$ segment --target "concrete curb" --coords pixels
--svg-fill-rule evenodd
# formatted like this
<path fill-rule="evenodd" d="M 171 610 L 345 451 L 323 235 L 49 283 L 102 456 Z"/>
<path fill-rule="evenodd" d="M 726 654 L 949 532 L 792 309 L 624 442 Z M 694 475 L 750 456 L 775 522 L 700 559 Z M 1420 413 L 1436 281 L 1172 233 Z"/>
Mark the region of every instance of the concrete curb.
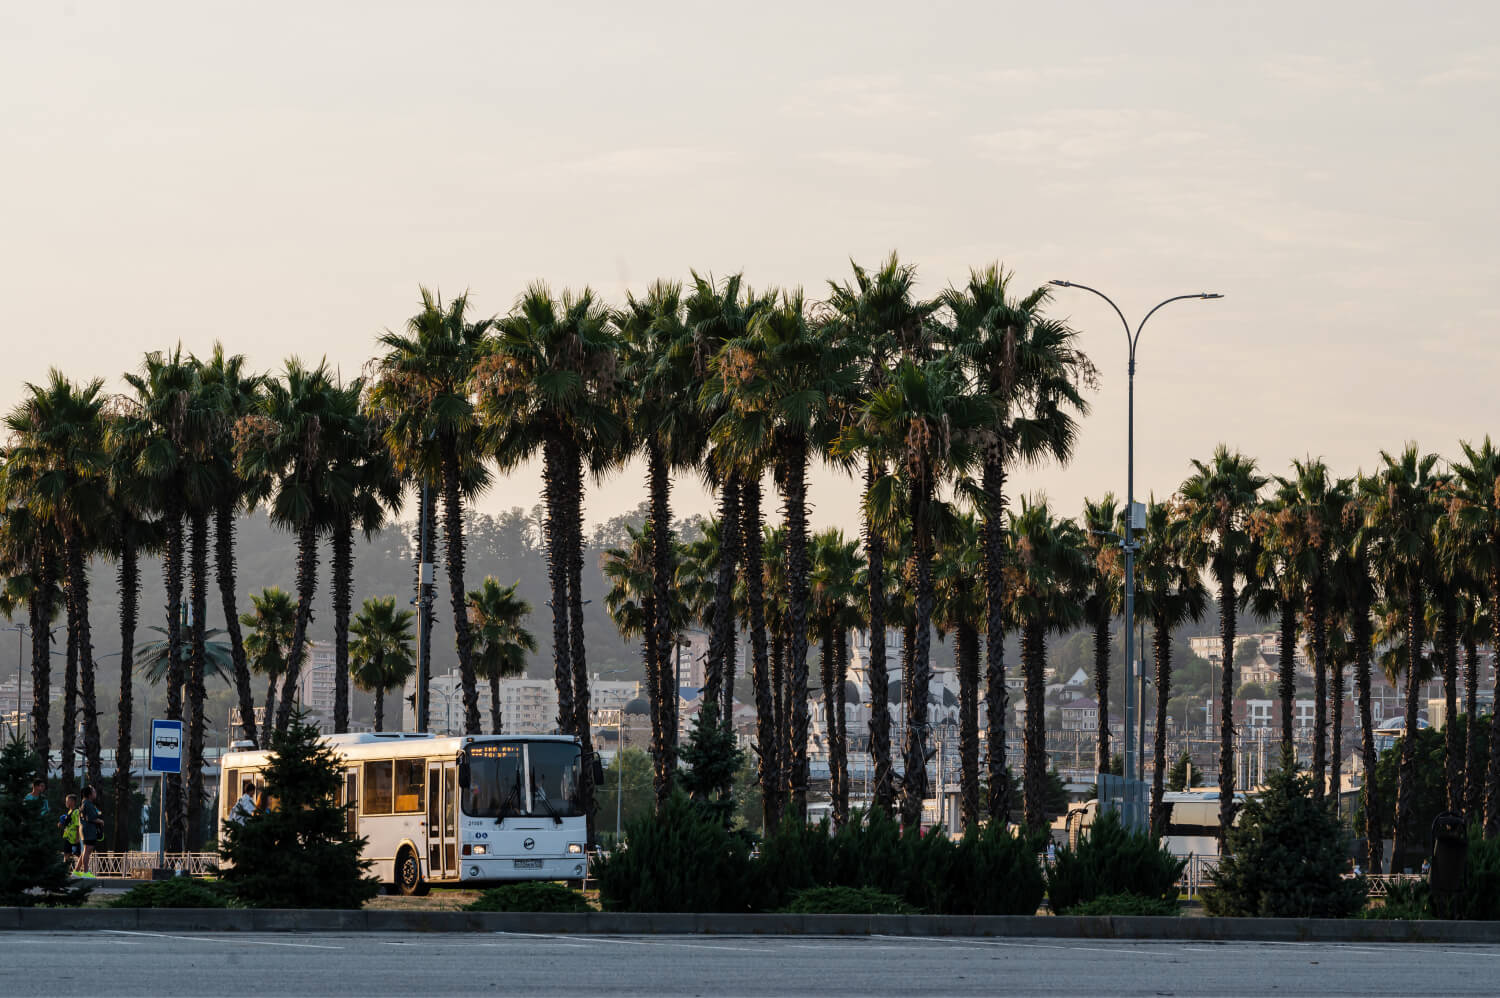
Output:
<path fill-rule="evenodd" d="M 1500 944 L 1500 922 L 1388 921 L 1277 918 L 958 916 L 925 915 L 899 916 L 696 913 L 490 913 L 437 911 L 363 910 L 0 908 L 0 931 L 110 931 L 176 933 L 245 932 L 521 933 L 635 935 L 767 935 L 974 937 L 1201 941 L 1416 942 Z"/>

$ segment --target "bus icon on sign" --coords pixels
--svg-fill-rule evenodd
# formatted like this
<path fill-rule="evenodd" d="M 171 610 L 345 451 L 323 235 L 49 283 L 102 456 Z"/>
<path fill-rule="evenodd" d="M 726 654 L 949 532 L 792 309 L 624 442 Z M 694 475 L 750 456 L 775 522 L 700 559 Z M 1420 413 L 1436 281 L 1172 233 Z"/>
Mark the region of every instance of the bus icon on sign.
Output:
<path fill-rule="evenodd" d="M 178 720 L 153 719 L 151 726 L 150 755 L 149 770 L 159 773 L 180 773 L 182 761 L 183 721 Z"/>

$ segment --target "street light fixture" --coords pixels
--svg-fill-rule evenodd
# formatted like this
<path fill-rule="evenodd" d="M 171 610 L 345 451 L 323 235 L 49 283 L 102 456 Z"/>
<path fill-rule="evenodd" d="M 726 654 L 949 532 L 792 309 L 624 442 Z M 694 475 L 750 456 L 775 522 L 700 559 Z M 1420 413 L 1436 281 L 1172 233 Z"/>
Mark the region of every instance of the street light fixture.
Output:
<path fill-rule="evenodd" d="M 1137 345 L 1146 322 L 1160 309 L 1173 302 L 1185 300 L 1215 300 L 1224 297 L 1219 293 L 1200 292 L 1174 296 L 1164 300 L 1149 310 L 1134 331 L 1118 306 L 1104 293 L 1092 287 L 1065 280 L 1051 280 L 1050 285 L 1087 291 L 1107 302 L 1121 320 L 1127 337 L 1128 351 L 1127 480 L 1127 506 L 1122 544 L 1125 561 L 1125 698 L 1125 754 L 1123 770 L 1128 780 L 1136 770 L 1134 765 L 1136 753 L 1144 746 L 1135 746 L 1132 703 L 1134 659 L 1134 601 L 1135 589 L 1134 556 L 1136 548 L 1132 534 L 1137 527 L 1136 506 L 1133 497 L 1133 408 Z M 1138 528 L 1145 528 L 1143 514 Z"/>

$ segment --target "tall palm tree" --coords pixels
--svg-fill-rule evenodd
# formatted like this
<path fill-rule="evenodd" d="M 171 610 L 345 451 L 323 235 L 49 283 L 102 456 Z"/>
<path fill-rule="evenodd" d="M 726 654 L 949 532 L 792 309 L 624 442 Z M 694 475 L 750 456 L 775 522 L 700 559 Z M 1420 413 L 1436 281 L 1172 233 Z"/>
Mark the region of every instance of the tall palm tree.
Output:
<path fill-rule="evenodd" d="M 1047 318 L 1043 311 L 1051 296 L 1045 285 L 1017 298 L 1011 295 L 1009 284 L 1013 276 L 998 265 L 972 271 L 964 288 L 950 288 L 939 297 L 952 319 L 946 339 L 975 373 L 980 391 L 990 397 L 994 415 L 991 433 L 985 441 L 980 484 L 987 601 L 985 682 L 988 710 L 989 820 L 1004 823 L 1010 812 L 1009 776 L 1006 766 L 1004 633 L 1006 622 L 1005 564 L 1007 520 L 1006 479 L 1016 466 L 1053 460 L 1064 463 L 1071 458 L 1078 431 L 1078 419 L 1089 412 L 1084 393 L 1098 382 L 1096 368 L 1076 344 L 1077 334 L 1066 323 Z"/>
<path fill-rule="evenodd" d="M 385 692 L 402 686 L 415 673 L 416 663 L 412 653 L 412 611 L 396 610 L 394 597 L 372 597 L 366 599 L 349 627 L 353 641 L 350 648 L 350 667 L 355 685 L 375 695 L 375 731 L 383 731 Z"/>
<path fill-rule="evenodd" d="M 1364 774 L 1374 773 L 1377 762 L 1373 717 L 1372 690 L 1373 628 L 1371 616 L 1376 594 L 1370 559 L 1374 530 L 1369 524 L 1368 513 L 1380 488 L 1374 478 L 1358 475 L 1353 481 L 1351 499 L 1345 504 L 1342 521 L 1335 528 L 1334 556 L 1330 564 L 1334 611 L 1346 636 L 1355 670 L 1355 685 L 1361 735 L 1361 763 Z M 1371 873 L 1379 873 L 1382 866 L 1382 836 L 1377 782 L 1367 776 L 1363 781 L 1364 840 L 1366 844 L 1365 869 Z"/>
<path fill-rule="evenodd" d="M 1479 446 L 1461 441 L 1463 460 L 1451 465 L 1455 488 L 1449 503 L 1448 514 L 1468 539 L 1468 571 L 1480 581 L 1491 629 L 1489 640 L 1492 649 L 1500 649 L 1500 456 L 1487 435 Z M 1500 835 L 1500 724 L 1491 724 L 1489 764 L 1484 783 L 1484 834 L 1487 839 Z M 1500 702 L 1500 670 L 1496 670 L 1496 702 Z"/>
<path fill-rule="evenodd" d="M 7 453 L 0 477 L 0 494 L 4 500 L 5 515 L 0 521 L 0 559 L 6 578 L 4 594 L 8 603 L 26 602 L 31 642 L 31 681 L 33 697 L 31 720 L 31 745 L 40 759 L 50 759 L 50 710 L 52 621 L 61 602 L 57 589 L 57 541 L 52 527 L 20 501 L 30 471 Z"/>
<path fill-rule="evenodd" d="M 1023 790 L 1024 821 L 1031 832 L 1046 828 L 1045 670 L 1047 633 L 1065 633 L 1083 620 L 1082 600 L 1092 575 L 1084 535 L 1074 520 L 1054 518 L 1043 496 L 1023 502 L 1020 512 L 1011 516 L 1010 555 L 1007 566 L 1007 600 L 1012 625 L 1019 630 L 1026 697 Z"/>
<path fill-rule="evenodd" d="M 481 677 L 489 681 L 492 701 L 492 732 L 499 735 L 502 725 L 501 680 L 525 675 L 527 655 L 537 652 L 536 638 L 524 624 L 532 612 L 531 604 L 517 595 L 518 582 L 502 588 L 493 577 L 487 576 L 479 588 L 469 593 L 469 612 L 476 643 L 476 667 Z"/>
<path fill-rule="evenodd" d="M 885 385 L 892 358 L 901 355 L 927 354 L 929 335 L 928 323 L 937 303 L 920 301 L 915 295 L 916 268 L 901 263 L 894 251 L 879 267 L 869 269 L 852 262 L 853 280 L 843 284 L 831 282 L 829 304 L 838 317 L 838 337 L 859 353 L 865 365 L 860 393 L 864 398 Z M 868 565 L 867 602 L 870 637 L 866 667 L 871 687 L 870 751 L 874 768 L 873 806 L 891 814 L 896 798 L 891 759 L 888 671 L 885 659 L 887 619 L 884 596 L 887 585 L 884 531 L 871 519 L 870 507 L 880 501 L 872 495 L 878 481 L 887 479 L 887 454 L 867 447 L 864 457 L 863 538 Z"/>
<path fill-rule="evenodd" d="M 979 699 L 980 631 L 984 624 L 985 601 L 980 524 L 972 514 L 964 514 L 955 518 L 951 531 L 939 547 L 934 567 L 935 621 L 941 632 L 952 633 L 954 640 L 955 668 L 959 686 L 959 735 L 961 820 L 965 827 L 977 825 L 982 817 L 980 798 L 978 703 Z"/>
<path fill-rule="evenodd" d="M 1279 477 L 1276 491 L 1250 514 L 1248 528 L 1255 544 L 1255 556 L 1240 602 L 1250 607 L 1258 616 L 1278 620 L 1278 697 L 1281 702 L 1282 750 L 1291 750 L 1293 746 L 1293 722 L 1295 687 L 1295 656 L 1298 632 L 1298 616 L 1305 608 L 1308 548 L 1296 508 L 1298 496 L 1295 483 Z M 1314 763 L 1315 797 L 1321 801 L 1324 787 L 1324 765 L 1320 733 L 1315 731 Z M 1319 690 L 1316 712 L 1321 716 L 1323 709 Z"/>
<path fill-rule="evenodd" d="M 1444 721 L 1446 802 L 1448 811 L 1462 812 L 1464 805 L 1465 746 L 1460 745 L 1457 721 L 1458 673 L 1459 648 L 1462 638 L 1461 609 L 1465 593 L 1475 587 L 1468 570 L 1468 547 L 1466 534 L 1445 515 L 1453 485 L 1450 477 L 1435 492 L 1434 499 L 1439 508 L 1432 539 L 1432 560 L 1429 577 L 1431 630 L 1434 635 L 1434 654 L 1441 666 L 1445 701 Z"/>
<path fill-rule="evenodd" d="M 1404 613 L 1401 630 L 1405 642 L 1407 683 L 1404 733 L 1398 777 L 1392 864 L 1401 864 L 1416 830 L 1411 827 L 1415 777 L 1418 698 L 1423 669 L 1422 653 L 1426 640 L 1426 585 L 1431 572 L 1433 527 L 1439 514 L 1435 493 L 1439 482 L 1436 454 L 1421 455 L 1415 444 L 1408 444 L 1398 456 L 1382 450 L 1382 466 L 1377 478 L 1380 489 L 1368 512 L 1369 524 L 1374 528 L 1371 563 L 1390 607 Z"/>
<path fill-rule="evenodd" d="M 244 639 L 249 665 L 254 672 L 267 678 L 266 694 L 262 712 L 263 730 L 270 730 L 275 707 L 277 682 L 285 672 L 296 620 L 296 606 L 291 595 L 274 586 L 251 595 L 252 610 L 241 615 L 240 623 L 249 630 Z"/>
<path fill-rule="evenodd" d="M 329 445 L 339 439 L 338 421 L 346 414 L 339 391 L 325 362 L 312 369 L 293 357 L 286 362 L 284 378 L 269 380 L 260 412 L 244 417 L 237 428 L 237 463 L 243 475 L 273 477 L 275 483 L 270 502 L 271 520 L 297 536 L 296 612 L 275 722 L 277 732 L 285 729 L 291 717 L 317 589 L 318 535 L 329 521 L 331 461 L 337 456 Z"/>
<path fill-rule="evenodd" d="M 1194 473 L 1179 487 L 1179 504 L 1184 523 L 1187 557 L 1195 564 L 1207 567 L 1216 584 L 1220 627 L 1222 674 L 1220 704 L 1220 824 L 1230 828 L 1234 814 L 1234 745 L 1233 698 L 1235 690 L 1234 649 L 1236 631 L 1237 577 L 1248 572 L 1253 564 L 1254 543 L 1246 527 L 1266 479 L 1256 472 L 1255 461 L 1220 444 L 1209 462 L 1193 461 Z"/>
<path fill-rule="evenodd" d="M 1187 622 L 1201 620 L 1209 598 L 1196 566 L 1184 556 L 1183 533 L 1170 505 L 1153 501 L 1147 504 L 1145 529 L 1141 536 L 1141 550 L 1138 566 L 1136 604 L 1144 617 L 1152 622 L 1156 706 L 1151 821 L 1154 834 L 1164 835 L 1167 811 L 1163 804 L 1164 780 L 1167 770 L 1167 705 L 1171 695 L 1171 636 L 1173 631 Z"/>
<path fill-rule="evenodd" d="M 1097 501 L 1085 499 L 1081 523 L 1093 565 L 1092 581 L 1084 606 L 1084 616 L 1093 630 L 1094 675 L 1098 718 L 1096 742 L 1096 772 L 1102 775 L 1110 772 L 1109 719 L 1110 656 L 1114 616 L 1121 602 L 1123 575 L 1119 544 L 1122 511 L 1115 496 L 1111 491 Z"/>
<path fill-rule="evenodd" d="M 831 817 L 835 827 L 843 827 L 849 816 L 849 780 L 846 711 L 846 687 L 848 671 L 848 633 L 863 623 L 859 605 L 865 567 L 859 554 L 857 541 L 845 539 L 842 531 L 832 529 L 813 536 L 810 545 L 810 626 L 819 635 L 821 678 L 824 694 L 825 736 L 828 750 L 832 798 Z"/>
<path fill-rule="evenodd" d="M 445 306 L 438 294 L 420 287 L 421 309 L 408 320 L 404 333 L 386 332 L 377 340 L 386 353 L 377 361 L 370 405 L 382 414 L 381 426 L 399 472 L 436 488 L 442 496 L 445 555 L 464 702 L 465 732 L 473 734 L 481 730 L 476 677 L 472 657 L 472 640 L 465 611 L 463 504 L 487 486 L 489 474 L 480 456 L 480 428 L 474 404 L 474 378 L 493 320 L 469 321 L 467 294 L 456 296 Z"/>

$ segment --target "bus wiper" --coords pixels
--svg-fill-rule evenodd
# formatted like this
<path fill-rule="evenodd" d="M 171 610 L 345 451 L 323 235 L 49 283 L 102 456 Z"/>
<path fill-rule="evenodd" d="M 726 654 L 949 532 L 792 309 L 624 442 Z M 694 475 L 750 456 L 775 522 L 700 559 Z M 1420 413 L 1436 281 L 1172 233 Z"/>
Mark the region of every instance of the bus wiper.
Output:
<path fill-rule="evenodd" d="M 501 803 L 498 809 L 496 820 L 497 825 L 502 824 L 504 819 L 510 815 L 509 810 L 513 802 L 518 801 L 520 789 L 518 782 L 512 789 Z M 513 812 L 517 815 L 520 814 L 519 810 Z"/>
<path fill-rule="evenodd" d="M 563 819 L 552 805 L 544 789 L 539 786 L 535 790 L 540 795 L 541 801 L 556 824 L 563 825 Z"/>

